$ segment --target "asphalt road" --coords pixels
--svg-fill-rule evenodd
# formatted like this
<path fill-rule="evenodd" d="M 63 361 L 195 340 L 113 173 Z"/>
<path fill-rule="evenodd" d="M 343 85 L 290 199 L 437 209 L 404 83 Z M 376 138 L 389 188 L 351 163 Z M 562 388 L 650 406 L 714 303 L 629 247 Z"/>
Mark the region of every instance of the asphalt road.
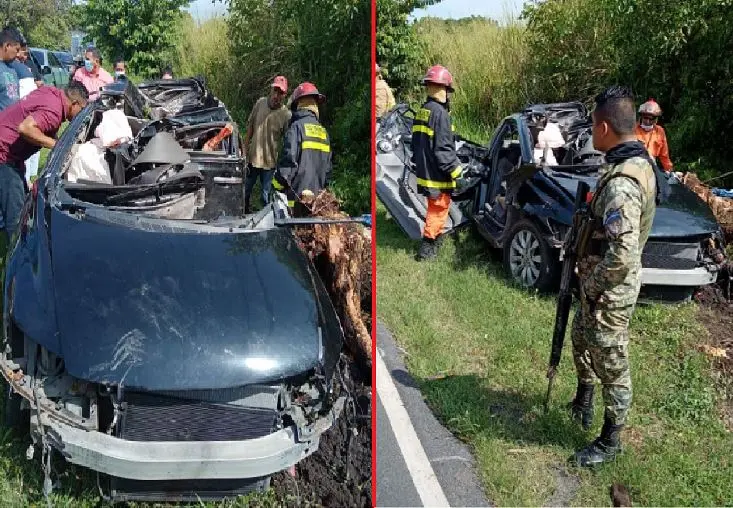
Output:
<path fill-rule="evenodd" d="M 457 506 L 492 506 L 484 494 L 475 469 L 475 462 L 468 448 L 439 423 L 425 403 L 416 385 L 405 369 L 401 354 L 388 330 L 379 322 L 377 330 L 377 396 L 377 494 L 376 505 L 380 507 Z"/>

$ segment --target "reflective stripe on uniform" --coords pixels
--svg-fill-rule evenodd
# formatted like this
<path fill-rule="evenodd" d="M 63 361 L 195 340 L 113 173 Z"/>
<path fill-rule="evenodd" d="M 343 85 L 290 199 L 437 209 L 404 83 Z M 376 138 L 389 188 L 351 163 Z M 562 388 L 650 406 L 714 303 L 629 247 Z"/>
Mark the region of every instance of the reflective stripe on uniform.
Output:
<path fill-rule="evenodd" d="M 287 206 L 291 208 L 293 208 L 295 205 L 295 201 L 293 200 L 288 200 L 287 202 Z"/>
<path fill-rule="evenodd" d="M 426 123 L 429 122 L 430 117 L 432 113 L 430 109 L 424 108 L 422 108 L 416 113 L 415 118 L 418 122 L 419 121 Z"/>
<path fill-rule="evenodd" d="M 418 177 L 416 180 L 418 185 L 429 188 L 444 189 L 450 189 L 456 187 L 456 181 L 448 182 L 436 181 L 423 179 Z"/>
<path fill-rule="evenodd" d="M 328 144 L 312 141 L 303 141 L 301 147 L 303 150 L 310 149 L 325 152 L 329 152 L 332 150 Z"/>
<path fill-rule="evenodd" d="M 326 140 L 327 136 L 326 130 L 321 125 L 315 124 L 305 124 L 304 127 L 305 136 L 310 137 Z"/>
<path fill-rule="evenodd" d="M 450 173 L 451 178 L 455 179 L 456 178 L 460 175 L 462 167 L 458 166 Z"/>
<path fill-rule="evenodd" d="M 434 137 L 434 131 L 428 127 L 423 125 L 413 125 L 413 127 L 412 132 L 415 133 L 420 132 L 426 134 L 430 137 Z"/>
<path fill-rule="evenodd" d="M 272 185 L 275 189 L 279 191 L 284 189 L 284 186 L 275 179 L 272 180 Z"/>

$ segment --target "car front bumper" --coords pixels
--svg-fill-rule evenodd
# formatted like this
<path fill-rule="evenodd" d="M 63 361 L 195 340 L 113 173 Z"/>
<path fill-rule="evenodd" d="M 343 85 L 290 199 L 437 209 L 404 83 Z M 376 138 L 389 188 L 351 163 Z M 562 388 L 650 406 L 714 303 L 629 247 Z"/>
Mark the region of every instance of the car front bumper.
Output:
<path fill-rule="evenodd" d="M 691 269 L 683 270 L 648 268 L 642 268 L 642 285 L 676 286 L 685 287 L 695 287 L 707 285 L 716 282 L 717 278 L 717 271 L 711 271 L 704 267 L 699 267 Z"/>
<path fill-rule="evenodd" d="M 117 438 L 98 431 L 86 431 L 55 420 L 44 426 L 51 445 L 60 451 L 67 461 L 108 475 L 137 480 L 164 480 L 246 478 L 258 478 L 279 472 L 299 462 L 317 450 L 321 434 L 330 428 L 337 415 L 332 412 L 314 425 L 318 427 L 306 440 L 298 440 L 296 427 L 286 428 L 264 437 L 243 441 L 159 442 L 130 441 Z"/>

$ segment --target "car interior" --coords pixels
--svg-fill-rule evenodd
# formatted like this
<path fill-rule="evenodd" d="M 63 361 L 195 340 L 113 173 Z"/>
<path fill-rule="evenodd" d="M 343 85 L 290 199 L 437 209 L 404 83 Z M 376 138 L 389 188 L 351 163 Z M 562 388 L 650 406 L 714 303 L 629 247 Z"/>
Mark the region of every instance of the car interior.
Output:
<path fill-rule="evenodd" d="M 65 161 L 61 172 L 64 190 L 75 199 L 119 210 L 132 211 L 170 219 L 211 220 L 221 217 L 243 217 L 243 163 L 238 132 L 222 105 L 201 109 L 202 101 L 197 101 L 185 92 L 184 97 L 197 104 L 198 109 L 175 96 L 173 106 L 165 102 L 154 103 L 167 110 L 159 119 L 148 119 L 137 114 L 123 95 L 107 97 L 102 101 L 103 106 L 93 110 L 78 133 L 70 155 Z M 118 123 L 111 137 L 117 140 L 105 145 L 99 137 L 99 128 L 109 111 L 121 112 L 114 117 Z M 212 140 L 217 142 L 212 146 L 204 146 Z"/>

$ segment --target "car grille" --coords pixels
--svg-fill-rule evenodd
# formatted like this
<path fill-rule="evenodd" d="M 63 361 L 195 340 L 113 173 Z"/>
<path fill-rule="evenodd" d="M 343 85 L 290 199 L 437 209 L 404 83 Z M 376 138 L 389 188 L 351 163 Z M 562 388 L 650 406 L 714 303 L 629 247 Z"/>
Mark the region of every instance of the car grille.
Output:
<path fill-rule="evenodd" d="M 226 498 L 234 498 L 254 492 L 263 490 L 269 482 L 261 478 L 247 479 L 195 480 L 133 480 L 114 477 L 110 477 L 110 487 L 112 500 L 116 502 L 138 501 L 151 502 L 159 501 L 172 502 L 189 502 L 214 501 Z"/>
<path fill-rule="evenodd" d="M 650 268 L 676 270 L 684 270 L 693 269 L 698 266 L 698 255 L 700 247 L 700 243 L 681 243 L 669 242 L 649 241 L 646 245 L 642 254 L 642 266 L 645 268 Z"/>
<path fill-rule="evenodd" d="M 265 436 L 275 431 L 277 420 L 277 412 L 273 409 L 249 407 L 164 396 L 154 394 L 133 392 L 125 395 L 126 407 L 123 411 L 119 426 L 119 437 L 130 441 L 212 441 L 247 440 Z"/>

